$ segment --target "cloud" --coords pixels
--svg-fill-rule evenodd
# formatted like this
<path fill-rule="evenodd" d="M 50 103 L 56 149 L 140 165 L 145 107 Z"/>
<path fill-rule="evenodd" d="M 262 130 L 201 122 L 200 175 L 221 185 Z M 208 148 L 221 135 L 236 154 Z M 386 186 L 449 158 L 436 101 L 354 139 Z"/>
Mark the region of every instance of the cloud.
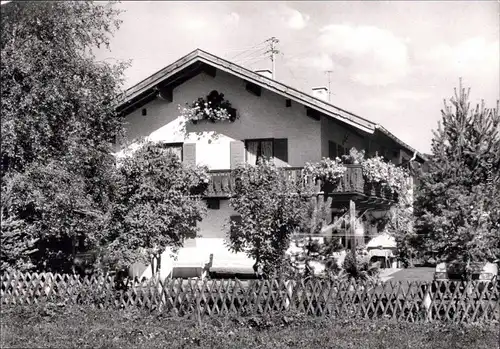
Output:
<path fill-rule="evenodd" d="M 408 103 L 413 102 L 417 102 L 431 97 L 433 95 L 431 93 L 414 90 L 404 90 L 398 89 L 388 92 L 384 93 L 380 96 L 376 97 L 370 97 L 363 100 L 362 104 L 369 107 L 374 108 L 380 109 L 388 111 L 401 111 L 407 108 Z"/>
<path fill-rule="evenodd" d="M 204 20 L 199 18 L 192 17 L 194 18 L 189 18 L 182 22 L 184 26 L 187 30 L 197 31 L 206 28 L 208 23 Z"/>
<path fill-rule="evenodd" d="M 325 53 L 321 53 L 320 55 L 303 58 L 291 58 L 286 64 L 292 67 L 308 67 L 317 69 L 322 71 L 331 70 L 333 69 L 335 65 L 333 61 L 331 56 Z"/>
<path fill-rule="evenodd" d="M 302 13 L 297 10 L 293 9 L 289 9 L 287 10 L 288 14 L 286 20 L 286 22 L 289 28 L 293 29 L 298 30 L 305 28 L 307 26 L 309 19 L 310 21 L 310 16 Z"/>
<path fill-rule="evenodd" d="M 233 25 L 235 25 L 239 23 L 240 18 L 239 14 L 235 12 L 231 12 L 230 14 L 226 16 L 225 20 L 226 24 Z"/>
<path fill-rule="evenodd" d="M 398 82 L 408 74 L 410 69 L 409 57 L 406 39 L 396 37 L 392 32 L 372 26 L 329 25 L 320 29 L 320 34 L 318 41 L 321 49 L 325 52 L 349 59 L 349 71 L 352 79 L 367 86 L 379 85 L 383 86 Z"/>
<path fill-rule="evenodd" d="M 488 42 L 484 37 L 476 37 L 465 40 L 454 46 L 443 44 L 433 47 L 419 57 L 425 67 L 443 71 L 447 73 L 462 74 L 469 74 L 474 75 L 487 73 L 494 74 L 495 71 L 498 72 L 500 60 L 500 53 L 498 47 L 498 42 Z"/>

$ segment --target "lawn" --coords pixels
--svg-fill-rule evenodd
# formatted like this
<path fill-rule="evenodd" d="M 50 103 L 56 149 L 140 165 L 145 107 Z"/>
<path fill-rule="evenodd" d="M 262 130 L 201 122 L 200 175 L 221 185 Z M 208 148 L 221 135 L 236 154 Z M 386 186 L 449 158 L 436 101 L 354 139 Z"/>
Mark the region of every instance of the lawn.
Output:
<path fill-rule="evenodd" d="M 494 326 L 486 327 L 458 325 L 398 323 L 385 321 L 337 321 L 326 319 L 305 318 L 291 315 L 265 319 L 257 318 L 235 319 L 206 319 L 200 326 L 196 321 L 177 318 L 169 318 L 138 311 L 96 310 L 80 307 L 32 307 L 1 308 L 1 348 L 166 348 L 225 348 L 229 349 L 248 348 L 256 349 L 305 348 L 354 348 L 358 349 L 399 348 L 437 349 L 441 348 L 458 349 L 462 348 L 493 349 L 498 347 L 498 328 Z"/>

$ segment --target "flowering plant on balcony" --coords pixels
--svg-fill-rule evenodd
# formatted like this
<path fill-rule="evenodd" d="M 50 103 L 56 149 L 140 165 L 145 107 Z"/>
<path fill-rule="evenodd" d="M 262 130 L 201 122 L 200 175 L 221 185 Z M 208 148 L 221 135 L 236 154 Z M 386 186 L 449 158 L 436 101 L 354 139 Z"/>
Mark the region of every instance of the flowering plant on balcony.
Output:
<path fill-rule="evenodd" d="M 185 108 L 181 108 L 181 115 L 185 117 L 189 121 L 195 123 L 199 120 L 207 120 L 212 122 L 223 121 L 228 121 L 233 122 L 237 117 L 236 110 L 232 107 L 230 102 L 224 99 L 224 94 L 218 92 L 215 90 L 204 98 L 200 97 L 191 104 L 187 103 Z"/>
<path fill-rule="evenodd" d="M 342 163 L 342 161 L 338 158 L 335 159 L 323 158 L 320 162 L 316 163 L 306 163 L 304 170 L 304 174 L 310 176 L 316 180 L 320 180 L 326 183 L 337 184 L 341 178 L 343 178 L 346 168 Z"/>
<path fill-rule="evenodd" d="M 384 161 L 383 157 L 375 157 L 366 159 L 361 163 L 363 171 L 363 175 L 368 182 L 376 183 L 385 184 L 389 175 L 389 164 Z"/>
<path fill-rule="evenodd" d="M 361 162 L 363 171 L 363 175 L 368 182 L 376 184 L 380 184 L 384 187 L 389 188 L 393 192 L 400 193 L 408 179 L 408 175 L 404 169 L 397 167 L 392 163 L 386 162 L 380 155 L 372 158 L 366 159 Z"/>
<path fill-rule="evenodd" d="M 363 150 L 359 151 L 354 147 L 353 146 L 350 150 L 348 155 L 342 155 L 342 162 L 345 164 L 361 164 L 365 159 L 365 151 Z"/>

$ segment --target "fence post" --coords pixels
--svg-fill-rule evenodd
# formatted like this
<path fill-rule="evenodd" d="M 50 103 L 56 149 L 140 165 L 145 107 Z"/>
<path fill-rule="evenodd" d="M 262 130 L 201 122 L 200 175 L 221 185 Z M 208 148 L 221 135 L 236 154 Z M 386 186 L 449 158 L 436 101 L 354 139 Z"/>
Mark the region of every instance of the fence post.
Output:
<path fill-rule="evenodd" d="M 198 281 L 196 281 L 197 285 L 196 290 L 194 290 L 199 292 L 196 292 L 196 314 L 198 326 L 200 327 L 202 326 L 201 313 L 201 294 L 202 290 L 199 289 L 199 286 Z"/>
<path fill-rule="evenodd" d="M 290 305 L 293 293 L 293 288 L 295 284 L 295 281 L 293 280 L 287 280 L 285 283 L 286 287 L 286 291 L 285 310 L 288 311 L 291 309 Z"/>
<path fill-rule="evenodd" d="M 425 290 L 423 300 L 423 304 L 426 310 L 426 322 L 431 322 L 432 320 L 432 299 L 431 294 L 432 284 L 428 284 L 425 286 Z"/>

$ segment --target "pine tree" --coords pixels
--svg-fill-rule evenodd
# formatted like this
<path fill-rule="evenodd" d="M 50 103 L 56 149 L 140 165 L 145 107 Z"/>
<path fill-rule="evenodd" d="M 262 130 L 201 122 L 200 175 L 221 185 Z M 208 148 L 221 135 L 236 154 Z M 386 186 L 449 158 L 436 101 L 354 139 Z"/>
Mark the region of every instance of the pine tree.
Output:
<path fill-rule="evenodd" d="M 455 89 L 455 97 L 450 99 L 450 104 L 445 101 L 441 121 L 432 141 L 432 153 L 429 164 L 429 171 L 421 175 L 417 192 L 415 205 L 416 227 L 421 245 L 426 251 L 435 255 L 438 260 L 462 262 L 465 266 L 470 261 L 481 261 L 498 259 L 500 255 L 500 118 L 497 101 L 497 108 L 485 108 L 484 101 L 475 108 L 470 108 L 469 97 L 470 89 L 465 90 L 460 79 L 459 89 Z"/>

